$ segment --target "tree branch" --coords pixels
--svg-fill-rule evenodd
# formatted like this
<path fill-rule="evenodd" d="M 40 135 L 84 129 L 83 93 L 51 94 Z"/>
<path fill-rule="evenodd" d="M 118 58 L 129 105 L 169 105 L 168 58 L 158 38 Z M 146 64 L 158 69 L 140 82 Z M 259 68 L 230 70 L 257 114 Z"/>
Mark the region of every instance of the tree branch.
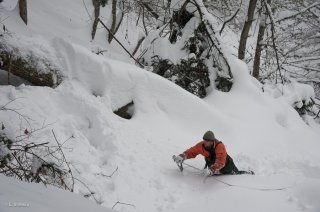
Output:
<path fill-rule="evenodd" d="M 306 8 L 305 8 L 302 10 L 296 13 L 295 13 L 283 18 L 275 20 L 275 23 L 280 23 L 280 22 L 285 20 L 290 19 L 303 13 L 307 11 L 312 8 L 317 6 L 320 5 L 320 2 L 317 2 L 313 4 Z"/>
<path fill-rule="evenodd" d="M 142 4 L 142 6 L 148 10 L 149 13 L 150 11 L 150 15 L 151 13 L 153 17 L 157 19 L 159 18 L 159 15 L 156 13 L 154 11 L 148 4 L 149 3 L 144 2 L 140 3 Z"/>
<path fill-rule="evenodd" d="M 279 62 L 278 52 L 275 41 L 276 40 L 275 35 L 275 26 L 274 21 L 272 16 L 272 12 L 270 8 L 270 5 L 266 2 L 264 2 L 266 9 L 268 15 L 270 20 L 271 25 L 272 41 L 273 48 L 275 52 L 276 59 L 277 65 L 277 69 L 279 72 L 279 74 L 283 85 L 284 81 L 281 73 L 280 63 Z M 277 76 L 276 78 L 276 84 L 277 82 Z"/>
<path fill-rule="evenodd" d="M 118 204 L 120 204 L 129 206 L 136 207 L 132 204 L 124 203 L 118 201 L 113 205 L 112 209 L 114 209 L 114 207 Z"/>
<path fill-rule="evenodd" d="M 139 61 L 135 59 L 131 53 L 125 48 L 117 38 L 113 35 L 114 38 L 123 49 L 128 53 L 131 58 L 135 60 L 135 61 L 141 68 L 145 68 L 144 67 Z M 99 21 L 106 30 L 110 33 L 112 33 L 106 25 L 102 22 L 100 18 L 98 19 Z"/>
<path fill-rule="evenodd" d="M 70 174 L 72 178 L 72 187 L 71 191 L 73 191 L 74 187 L 74 178 L 70 167 L 67 161 L 63 151 L 62 152 L 61 145 L 58 141 L 54 132 L 54 130 L 52 130 L 53 135 L 55 140 L 58 145 L 58 149 L 59 148 L 65 162 L 69 170 L 68 171 L 69 175 Z"/>
<path fill-rule="evenodd" d="M 239 11 L 240 11 L 240 6 L 235 13 L 227 20 L 223 23 L 222 27 L 219 33 L 221 35 L 224 28 L 226 24 L 233 20 L 236 16 Z"/>

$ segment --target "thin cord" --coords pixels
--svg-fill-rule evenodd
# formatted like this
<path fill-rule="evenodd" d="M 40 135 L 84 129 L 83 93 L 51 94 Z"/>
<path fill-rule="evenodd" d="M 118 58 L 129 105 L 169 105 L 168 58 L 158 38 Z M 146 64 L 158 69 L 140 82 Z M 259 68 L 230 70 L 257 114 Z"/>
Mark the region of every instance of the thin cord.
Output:
<path fill-rule="evenodd" d="M 214 176 L 212 176 L 214 180 L 215 180 L 228 186 L 233 187 L 231 186 L 244 188 L 252 190 L 265 191 L 278 191 L 285 190 L 289 187 L 273 188 L 259 188 L 247 186 L 237 185 L 231 184 L 218 179 Z M 209 177 L 205 178 L 204 183 L 205 181 L 205 180 Z"/>
<path fill-rule="evenodd" d="M 212 176 L 206 176 L 203 181 L 203 184 L 209 178 L 211 178 L 217 181 L 230 187 L 237 187 L 244 188 L 252 190 L 265 191 L 278 191 L 285 190 L 290 187 L 273 188 L 261 188 L 246 186 L 231 184 L 226 182 L 216 178 L 218 177 L 214 175 Z M 184 162 L 181 163 L 189 167 L 190 167 L 199 171 L 201 171 L 203 170 L 196 167 L 195 167 Z"/>
<path fill-rule="evenodd" d="M 197 170 L 202 171 L 202 169 L 200 169 L 191 165 L 187 164 L 184 162 L 181 163 L 187 166 Z"/>

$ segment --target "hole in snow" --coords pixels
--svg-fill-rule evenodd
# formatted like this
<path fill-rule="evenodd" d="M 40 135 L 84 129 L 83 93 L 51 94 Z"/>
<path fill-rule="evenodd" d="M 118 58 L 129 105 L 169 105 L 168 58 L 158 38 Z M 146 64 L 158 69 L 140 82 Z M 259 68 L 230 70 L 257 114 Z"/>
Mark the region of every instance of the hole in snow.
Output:
<path fill-rule="evenodd" d="M 118 110 L 114 111 L 115 114 L 125 119 L 131 119 L 134 113 L 134 103 L 132 100 L 131 102 L 119 108 Z"/>

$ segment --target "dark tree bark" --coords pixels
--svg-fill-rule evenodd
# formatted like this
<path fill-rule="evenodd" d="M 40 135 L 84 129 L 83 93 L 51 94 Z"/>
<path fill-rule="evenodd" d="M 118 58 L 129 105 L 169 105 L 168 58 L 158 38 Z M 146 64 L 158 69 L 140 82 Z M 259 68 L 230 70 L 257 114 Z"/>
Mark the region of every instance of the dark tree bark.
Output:
<path fill-rule="evenodd" d="M 245 55 L 246 48 L 246 44 L 250 28 L 253 21 L 254 13 L 256 6 L 257 0 L 250 0 L 247 14 L 245 23 L 241 34 L 239 47 L 238 52 L 238 58 L 242 60 L 244 59 Z"/>
<path fill-rule="evenodd" d="M 145 37 L 143 37 L 145 36 L 141 37 L 138 41 L 136 46 L 132 54 L 134 56 L 142 43 L 144 41 Z"/>
<path fill-rule="evenodd" d="M 114 36 L 117 32 L 122 22 L 124 15 L 124 4 L 121 12 L 121 16 L 120 19 L 117 16 L 116 9 L 117 0 L 113 0 L 112 3 L 112 24 L 110 29 L 111 33 L 109 33 L 108 38 L 108 42 L 111 43 L 112 39 L 113 41 Z M 119 19 L 119 21 L 117 20 Z"/>
<path fill-rule="evenodd" d="M 252 72 L 253 77 L 254 77 L 259 80 L 260 64 L 260 60 L 261 54 L 263 47 L 263 40 L 265 32 L 266 26 L 265 20 L 261 20 L 264 23 L 260 23 L 259 28 L 257 41 L 255 53 L 253 68 L 253 74 Z M 265 17 L 263 18 L 265 19 Z"/>
<path fill-rule="evenodd" d="M 101 0 L 92 0 L 92 1 L 94 8 L 94 20 L 91 34 L 92 38 L 92 40 L 94 39 L 99 21 L 98 19 L 100 15 L 100 12 Z"/>
<path fill-rule="evenodd" d="M 19 6 L 20 16 L 26 25 L 27 25 L 28 20 L 27 15 L 27 0 L 19 0 Z"/>
<path fill-rule="evenodd" d="M 256 46 L 255 54 L 253 67 L 253 71 L 252 75 L 258 80 L 259 80 L 260 74 L 260 69 L 261 53 L 263 49 L 264 43 L 264 37 L 266 26 L 267 10 L 266 5 L 262 5 L 263 10 L 264 12 L 264 14 L 262 14 L 262 18 L 260 21 L 260 22 L 257 41 Z M 267 0 L 267 3 L 270 4 L 271 0 Z"/>
<path fill-rule="evenodd" d="M 121 15 L 120 19 L 113 32 L 114 36 L 116 34 L 123 20 L 124 16 L 124 11 L 123 13 L 124 8 L 123 10 L 122 8 Z"/>
<path fill-rule="evenodd" d="M 109 33 L 108 37 L 108 41 L 110 44 L 113 38 L 114 30 L 115 32 L 117 18 L 116 17 L 116 8 L 117 0 L 112 0 L 112 24 L 110 30 L 113 33 Z"/>

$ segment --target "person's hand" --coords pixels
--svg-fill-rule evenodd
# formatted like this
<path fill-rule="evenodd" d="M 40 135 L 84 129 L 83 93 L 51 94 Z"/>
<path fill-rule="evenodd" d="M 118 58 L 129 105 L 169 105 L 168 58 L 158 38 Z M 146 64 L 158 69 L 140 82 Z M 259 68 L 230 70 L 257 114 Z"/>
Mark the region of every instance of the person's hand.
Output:
<path fill-rule="evenodd" d="M 183 155 L 181 155 L 175 156 L 174 154 L 173 158 L 174 162 L 179 163 L 177 164 L 181 164 L 184 160 L 184 159 Z"/>
<path fill-rule="evenodd" d="M 202 172 L 203 175 L 207 177 L 210 176 L 214 175 L 213 174 L 211 170 L 209 169 L 203 169 Z"/>

